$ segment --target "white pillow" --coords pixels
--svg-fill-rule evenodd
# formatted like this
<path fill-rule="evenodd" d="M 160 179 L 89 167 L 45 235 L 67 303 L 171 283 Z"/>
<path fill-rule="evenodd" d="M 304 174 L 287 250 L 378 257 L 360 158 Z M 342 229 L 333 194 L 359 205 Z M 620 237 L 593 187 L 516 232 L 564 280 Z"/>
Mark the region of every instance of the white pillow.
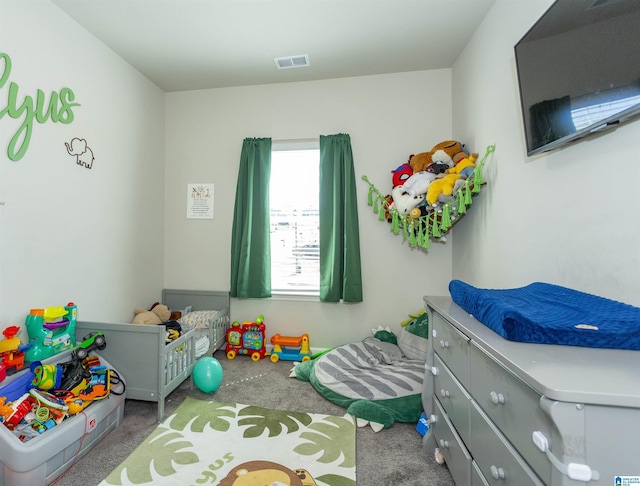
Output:
<path fill-rule="evenodd" d="M 369 364 L 376 365 L 383 363 L 390 365 L 397 361 L 402 359 L 402 352 L 396 344 L 385 342 L 373 337 L 368 337 L 363 340 L 364 345 L 370 351 L 371 355 L 368 359 Z"/>
<path fill-rule="evenodd" d="M 420 360 L 426 362 L 427 358 L 428 340 L 426 339 L 411 333 L 402 328 L 398 337 L 398 346 L 407 358 L 411 359 Z"/>
<path fill-rule="evenodd" d="M 194 311 L 190 312 L 178 320 L 181 325 L 185 325 L 191 328 L 196 329 L 205 329 L 209 328 L 211 323 L 212 319 L 218 312 L 217 310 L 205 310 L 201 311 Z"/>

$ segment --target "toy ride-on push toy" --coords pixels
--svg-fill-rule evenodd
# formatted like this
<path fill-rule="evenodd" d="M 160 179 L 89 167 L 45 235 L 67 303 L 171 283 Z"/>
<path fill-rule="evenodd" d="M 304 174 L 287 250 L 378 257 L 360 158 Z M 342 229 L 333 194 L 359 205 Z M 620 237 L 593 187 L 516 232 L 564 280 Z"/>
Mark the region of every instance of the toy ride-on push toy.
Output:
<path fill-rule="evenodd" d="M 236 320 L 226 332 L 226 346 L 225 350 L 227 358 L 231 360 L 235 358 L 237 354 L 247 354 L 251 356 L 252 361 L 256 362 L 262 359 L 266 356 L 265 331 L 266 327 L 263 321 L 265 317 L 259 316 L 255 322 L 245 322 L 241 325 Z"/>
<path fill-rule="evenodd" d="M 271 342 L 274 346 L 270 356 L 270 360 L 275 363 L 281 359 L 283 360 L 298 361 L 309 361 L 312 356 L 310 349 L 309 338 L 307 333 L 297 337 L 283 336 L 276 334 L 271 338 Z"/>

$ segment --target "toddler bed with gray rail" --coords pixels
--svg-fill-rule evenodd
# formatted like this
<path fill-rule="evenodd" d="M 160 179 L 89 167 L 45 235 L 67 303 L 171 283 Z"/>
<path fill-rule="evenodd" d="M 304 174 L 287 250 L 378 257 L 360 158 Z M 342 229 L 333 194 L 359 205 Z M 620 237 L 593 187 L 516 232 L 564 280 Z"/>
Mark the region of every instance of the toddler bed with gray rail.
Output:
<path fill-rule="evenodd" d="M 209 340 L 209 349 L 214 351 L 224 344 L 230 316 L 229 291 L 208 291 L 165 289 L 162 292 L 162 302 L 172 310 L 184 310 L 190 308 L 190 312 L 179 320 L 185 331 L 179 338 L 167 343 L 165 338 L 166 330 L 164 325 L 147 325 L 128 323 L 114 323 L 77 321 L 76 336 L 78 341 L 91 332 L 100 331 L 106 336 L 107 347 L 99 353 L 122 375 L 126 385 L 127 399 L 158 402 L 158 421 L 164 418 L 165 398 L 186 379 L 190 377 L 197 358 L 196 349 L 196 340 L 204 334 Z"/>

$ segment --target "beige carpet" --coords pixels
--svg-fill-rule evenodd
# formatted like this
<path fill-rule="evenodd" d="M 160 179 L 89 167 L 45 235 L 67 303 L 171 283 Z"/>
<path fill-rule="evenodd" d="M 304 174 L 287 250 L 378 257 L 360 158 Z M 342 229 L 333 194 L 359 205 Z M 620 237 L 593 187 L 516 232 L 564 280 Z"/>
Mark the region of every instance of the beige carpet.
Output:
<path fill-rule="evenodd" d="M 229 361 L 222 350 L 214 355 L 221 362 L 224 372 L 222 385 L 214 394 L 207 394 L 200 391 L 188 379 L 167 398 L 166 408 L 167 418 L 173 413 L 186 397 L 228 403 L 241 403 L 281 410 L 291 410 L 340 416 L 347 410 L 328 401 L 318 394 L 309 383 L 289 378 L 292 363 L 285 361 L 273 363 L 266 359 L 254 363 L 248 356 L 239 356 Z M 437 464 L 433 457 L 433 452 L 423 450 L 421 436 L 416 432 L 414 424 L 395 423 L 391 428 L 375 433 L 370 427 L 358 428 L 356 434 L 357 486 L 454 486 L 453 481 L 446 466 Z M 142 443 L 157 427 L 157 403 L 127 399 L 123 423 L 103 439 L 97 446 L 81 459 L 57 482 L 55 486 L 94 486 L 100 483 Z M 216 485 L 210 483 L 193 483 L 193 486 L 203 484 Z"/>
<path fill-rule="evenodd" d="M 187 397 L 174 413 L 155 429 L 149 437 L 102 482 L 100 486 L 117 485 L 145 485 L 234 484 L 235 479 L 242 479 L 241 484 L 260 484 L 352 486 L 356 484 L 355 424 L 352 417 L 277 410 L 247 405 L 214 402 Z"/>

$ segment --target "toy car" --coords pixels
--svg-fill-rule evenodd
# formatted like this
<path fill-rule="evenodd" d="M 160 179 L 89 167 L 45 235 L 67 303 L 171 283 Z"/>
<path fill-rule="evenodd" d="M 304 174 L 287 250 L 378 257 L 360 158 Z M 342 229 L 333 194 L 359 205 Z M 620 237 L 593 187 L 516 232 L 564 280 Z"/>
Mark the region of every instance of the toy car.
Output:
<path fill-rule="evenodd" d="M 91 351 L 96 350 L 94 349 L 101 350 L 106 347 L 106 339 L 103 333 L 99 332 L 92 332 L 84 337 L 83 340 L 73 352 L 74 357 L 81 361 L 85 359 Z"/>

